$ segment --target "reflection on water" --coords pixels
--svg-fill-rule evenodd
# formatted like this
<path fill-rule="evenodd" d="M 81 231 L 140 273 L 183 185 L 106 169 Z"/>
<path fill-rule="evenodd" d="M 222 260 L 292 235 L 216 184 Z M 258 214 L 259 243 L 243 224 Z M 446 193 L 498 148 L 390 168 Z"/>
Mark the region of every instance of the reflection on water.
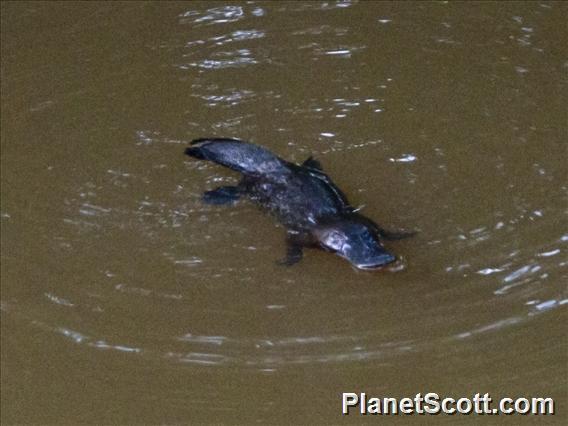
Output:
<path fill-rule="evenodd" d="M 2 297 L 3 420 L 9 423 L 228 423 L 275 422 L 275 413 L 293 423 L 338 423 L 337 394 L 346 391 L 408 396 L 426 390 L 462 396 L 477 392 L 555 397 L 560 407 L 566 399 L 566 308 L 568 303 L 566 243 L 566 113 L 563 45 L 566 9 L 561 3 L 410 4 L 340 1 L 334 2 L 159 3 L 86 4 L 81 7 L 50 3 L 2 4 Z M 417 237 L 386 245 L 402 255 L 401 265 L 376 273 L 357 272 L 336 256 L 309 249 L 302 263 L 285 269 L 274 262 L 284 255 L 284 230 L 246 201 L 231 207 L 202 205 L 202 191 L 237 182 L 237 176 L 214 165 L 185 158 L 182 153 L 189 140 L 203 135 L 247 138 L 298 164 L 313 154 L 358 208 L 387 228 L 419 229 Z M 210 407 L 212 399 L 224 407 L 216 411 Z"/>

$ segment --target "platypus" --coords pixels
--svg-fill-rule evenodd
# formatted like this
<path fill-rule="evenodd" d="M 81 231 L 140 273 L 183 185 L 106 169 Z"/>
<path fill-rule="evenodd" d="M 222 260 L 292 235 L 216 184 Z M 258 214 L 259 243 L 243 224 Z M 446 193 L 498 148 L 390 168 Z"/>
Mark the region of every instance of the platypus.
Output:
<path fill-rule="evenodd" d="M 265 148 L 248 142 L 229 138 L 201 138 L 192 141 L 185 154 L 198 159 L 211 161 L 243 174 L 237 186 L 223 186 L 204 193 L 203 201 L 210 204 L 227 204 L 235 202 L 242 196 L 247 197 L 275 216 L 287 231 L 287 253 L 281 264 L 292 265 L 303 259 L 303 247 L 312 247 L 335 253 L 347 260 L 358 269 L 369 270 L 377 269 L 393 262 L 398 258 L 383 247 L 381 239 L 393 240 L 411 236 L 415 232 L 390 232 L 378 226 L 375 222 L 359 213 L 349 203 L 345 195 L 323 170 L 319 161 L 311 157 L 299 165 L 283 160 Z"/>

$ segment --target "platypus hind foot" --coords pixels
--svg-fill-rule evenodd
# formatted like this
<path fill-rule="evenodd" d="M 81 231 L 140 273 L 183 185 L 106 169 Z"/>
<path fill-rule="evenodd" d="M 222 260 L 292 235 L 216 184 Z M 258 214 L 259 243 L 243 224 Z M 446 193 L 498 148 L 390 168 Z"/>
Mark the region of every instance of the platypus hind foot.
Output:
<path fill-rule="evenodd" d="M 212 205 L 217 205 L 230 204 L 235 202 L 239 199 L 241 194 L 239 188 L 235 186 L 223 186 L 210 191 L 206 191 L 203 195 L 202 199 L 204 203 Z"/>

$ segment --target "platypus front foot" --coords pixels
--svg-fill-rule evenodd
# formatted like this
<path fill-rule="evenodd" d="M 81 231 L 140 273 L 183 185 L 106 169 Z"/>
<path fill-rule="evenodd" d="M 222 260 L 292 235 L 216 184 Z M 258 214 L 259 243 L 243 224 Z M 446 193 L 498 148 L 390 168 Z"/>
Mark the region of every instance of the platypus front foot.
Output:
<path fill-rule="evenodd" d="M 276 261 L 277 264 L 283 266 L 292 266 L 298 263 L 302 258 L 301 254 L 300 256 L 287 256 L 283 258 Z"/>
<path fill-rule="evenodd" d="M 419 232 L 417 231 L 388 231 L 382 228 L 378 227 L 377 228 L 379 236 L 387 240 L 399 240 L 407 238 L 414 236 Z"/>
<path fill-rule="evenodd" d="M 287 252 L 284 258 L 277 261 L 277 264 L 285 266 L 291 266 L 297 263 L 302 260 L 303 256 L 303 246 L 295 244 L 288 239 L 287 244 Z"/>

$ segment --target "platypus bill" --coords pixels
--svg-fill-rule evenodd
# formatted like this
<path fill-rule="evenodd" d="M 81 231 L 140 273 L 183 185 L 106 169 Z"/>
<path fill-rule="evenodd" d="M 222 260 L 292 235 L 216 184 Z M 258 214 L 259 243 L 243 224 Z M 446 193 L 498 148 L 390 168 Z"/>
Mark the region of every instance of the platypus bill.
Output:
<path fill-rule="evenodd" d="M 320 248 L 337 254 L 347 260 L 358 269 L 369 270 L 377 269 L 395 261 L 396 257 L 383 247 L 381 239 L 394 240 L 411 236 L 415 233 L 395 233 L 384 230 L 371 220 L 360 214 L 351 206 L 342 192 L 323 171 L 319 162 L 310 156 L 301 166 L 291 163 L 280 158 L 263 147 L 235 139 L 219 138 L 204 138 L 193 140 L 184 153 L 195 158 L 214 162 L 241 173 L 243 177 L 237 186 L 224 186 L 204 193 L 203 201 L 210 204 L 227 204 L 235 202 L 242 196 L 246 196 L 274 215 L 287 229 L 287 256 L 281 263 L 291 266 L 302 259 L 304 247 Z"/>

